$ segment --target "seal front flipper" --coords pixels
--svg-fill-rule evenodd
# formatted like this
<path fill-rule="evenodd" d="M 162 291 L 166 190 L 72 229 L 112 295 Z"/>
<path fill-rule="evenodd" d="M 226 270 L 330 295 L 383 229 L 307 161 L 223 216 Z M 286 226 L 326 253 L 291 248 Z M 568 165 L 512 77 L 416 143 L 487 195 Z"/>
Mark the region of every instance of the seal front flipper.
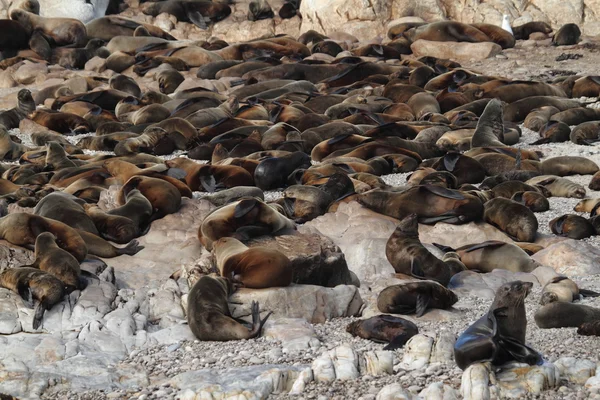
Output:
<path fill-rule="evenodd" d="M 460 153 L 454 152 L 450 153 L 448 153 L 444 156 L 443 161 L 444 167 L 447 171 L 452 172 L 455 168 L 457 163 L 460 158 Z"/>
<path fill-rule="evenodd" d="M 470 252 L 483 248 L 491 248 L 498 247 L 502 246 L 506 244 L 506 242 L 493 240 L 489 240 L 478 244 L 476 244 L 466 249 L 463 250 L 466 252 Z"/>
<path fill-rule="evenodd" d="M 535 350 L 511 338 L 499 336 L 497 339 L 500 347 L 512 357 L 515 361 L 526 363 L 530 365 L 539 365 L 543 364 L 543 356 Z"/>
<path fill-rule="evenodd" d="M 236 206 L 234 210 L 234 218 L 241 218 L 243 217 L 255 208 L 258 204 L 258 200 L 253 198 L 248 198 L 240 201 Z"/>
<path fill-rule="evenodd" d="M 431 296 L 420 293 L 420 294 L 417 295 L 416 304 L 416 317 L 420 317 L 424 315 L 427 309 L 431 299 Z"/>
<path fill-rule="evenodd" d="M 233 237 L 243 242 L 248 240 L 252 238 L 270 234 L 271 232 L 270 228 L 261 226 L 248 225 L 250 226 L 245 226 L 238 228 L 232 236 Z"/>
<path fill-rule="evenodd" d="M 447 198 L 457 200 L 464 200 L 465 198 L 460 192 L 451 190 L 440 186 L 432 185 L 421 185 L 418 187 L 422 190 L 426 190 L 436 195 Z"/>
<path fill-rule="evenodd" d="M 418 219 L 419 223 L 428 224 L 433 224 L 437 222 L 457 223 L 461 221 L 460 220 L 458 216 L 453 212 L 450 212 L 443 214 L 433 217 L 422 217 Z"/>
<path fill-rule="evenodd" d="M 425 273 L 418 262 L 415 262 L 415 258 L 414 257 L 411 261 L 411 275 L 414 277 L 422 279 L 426 279 L 426 277 Z"/>
<path fill-rule="evenodd" d="M 383 350 L 395 350 L 401 348 L 403 348 L 406 343 L 412 336 L 405 334 L 399 334 L 390 341 L 388 345 L 383 348 Z"/>
<path fill-rule="evenodd" d="M 209 175 L 205 176 L 201 176 L 199 179 L 202 186 L 207 192 L 212 193 L 216 191 L 217 184 L 215 179 L 213 175 Z"/>
<path fill-rule="evenodd" d="M 42 319 L 46 308 L 43 303 L 44 302 L 40 302 L 37 306 L 35 310 L 34 316 L 32 324 L 33 329 L 37 330 L 41 325 Z"/>
<path fill-rule="evenodd" d="M 187 174 L 183 169 L 179 168 L 170 168 L 166 171 L 166 175 L 180 180 L 186 178 Z"/>
<path fill-rule="evenodd" d="M 209 17 L 205 17 L 198 11 L 188 11 L 188 17 L 191 22 L 198 27 L 203 30 L 208 30 L 208 25 L 211 21 Z"/>

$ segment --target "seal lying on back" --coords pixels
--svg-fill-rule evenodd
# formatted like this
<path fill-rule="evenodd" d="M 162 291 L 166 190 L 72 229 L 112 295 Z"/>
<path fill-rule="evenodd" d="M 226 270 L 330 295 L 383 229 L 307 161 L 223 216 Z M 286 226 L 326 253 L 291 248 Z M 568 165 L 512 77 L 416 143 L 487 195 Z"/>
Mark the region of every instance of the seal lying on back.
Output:
<path fill-rule="evenodd" d="M 494 365 L 500 365 L 513 360 L 531 365 L 543 363 L 542 355 L 525 345 L 526 327 L 527 322 L 525 311 L 524 300 L 532 288 L 533 283 L 518 281 L 504 283 L 497 291 L 493 302 L 488 312 L 463 332 L 455 343 L 454 350 L 454 355 L 457 365 L 464 370 L 472 364 L 480 362 L 490 362 Z"/>
<path fill-rule="evenodd" d="M 371 340 L 375 342 L 389 344 L 382 350 L 394 350 L 403 347 L 406 342 L 412 337 L 418 334 L 418 327 L 412 322 L 402 318 L 388 315 L 379 315 L 364 320 L 360 320 L 352 322 L 346 327 L 346 331 L 352 335 Z"/>
<path fill-rule="evenodd" d="M 191 330 L 198 339 L 204 341 L 223 341 L 249 339 L 259 336 L 264 324 L 271 313 L 261 320 L 258 302 L 252 302 L 252 325 L 250 329 L 243 325 L 231 316 L 227 300 L 232 291 L 231 282 L 224 278 L 206 275 L 200 278 L 191 289 L 188 296 L 187 318 Z"/>
<path fill-rule="evenodd" d="M 378 297 L 377 302 L 378 309 L 382 312 L 388 313 L 407 314 L 415 313 L 417 317 L 423 316 L 428 308 L 432 308 L 447 309 L 457 302 L 458 298 L 455 293 L 447 289 L 438 283 L 433 281 L 414 281 L 388 287 L 381 291 Z"/>

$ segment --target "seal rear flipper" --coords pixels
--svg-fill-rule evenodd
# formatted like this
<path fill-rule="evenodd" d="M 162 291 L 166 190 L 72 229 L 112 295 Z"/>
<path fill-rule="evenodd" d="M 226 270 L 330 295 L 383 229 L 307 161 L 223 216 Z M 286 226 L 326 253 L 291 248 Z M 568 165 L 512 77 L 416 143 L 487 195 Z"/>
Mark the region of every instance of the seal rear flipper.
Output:
<path fill-rule="evenodd" d="M 535 350 L 520 342 L 512 338 L 504 337 L 501 336 L 497 339 L 500 347 L 514 359 L 514 360 L 532 365 L 541 365 L 543 362 L 543 356 Z"/>
<path fill-rule="evenodd" d="M 464 200 L 465 198 L 460 192 L 448 189 L 440 186 L 432 185 L 421 185 L 418 187 L 422 190 L 425 190 L 430 192 L 441 197 L 457 200 Z"/>
<path fill-rule="evenodd" d="M 454 171 L 455 168 L 457 163 L 460 158 L 460 153 L 454 152 L 450 152 L 452 153 L 448 153 L 443 157 L 443 161 L 444 167 L 445 169 L 450 172 Z"/>
<path fill-rule="evenodd" d="M 436 243 L 432 243 L 434 246 L 441 250 L 445 252 L 455 252 L 457 251 L 453 248 L 451 248 L 451 247 Z"/>
<path fill-rule="evenodd" d="M 383 350 L 395 350 L 404 347 L 404 346 L 408 340 L 412 337 L 411 335 L 403 334 L 399 334 L 390 341 L 388 345 L 383 348 Z"/>
<path fill-rule="evenodd" d="M 34 308 L 33 295 L 28 285 L 24 283 L 20 283 L 17 288 L 17 290 L 22 299 L 25 306 L 26 307 L 32 309 Z"/>
<path fill-rule="evenodd" d="M 591 290 L 585 289 L 581 289 L 580 287 L 579 292 L 579 294 L 584 297 L 599 297 L 600 295 L 600 293 Z"/>
<path fill-rule="evenodd" d="M 248 198 L 240 201 L 236 206 L 234 210 L 234 218 L 241 218 L 247 214 L 255 208 L 258 204 L 258 200 L 254 198 Z"/>
<path fill-rule="evenodd" d="M 206 191 L 210 193 L 214 193 L 216 191 L 217 183 L 213 175 L 209 175 L 205 176 L 201 176 L 199 179 L 202 186 Z"/>
<path fill-rule="evenodd" d="M 459 219 L 455 214 L 451 213 L 447 213 L 434 217 L 422 217 L 418 219 L 418 222 L 424 224 L 434 224 L 437 222 L 456 223 L 461 221 Z"/>
<path fill-rule="evenodd" d="M 504 245 L 507 244 L 506 242 L 494 240 L 490 240 L 477 244 L 471 246 L 466 249 L 461 249 L 464 251 L 468 253 L 482 248 L 490 248 L 499 247 Z"/>
<path fill-rule="evenodd" d="M 137 240 L 133 240 L 123 248 L 115 248 L 118 255 L 129 255 L 131 256 L 136 254 L 143 249 L 144 249 L 144 246 L 140 245 L 138 241 Z"/>
<path fill-rule="evenodd" d="M 188 11 L 187 15 L 190 21 L 191 22 L 198 27 L 203 30 L 208 30 L 208 25 L 211 21 L 209 17 L 205 17 L 198 11 Z"/>
<path fill-rule="evenodd" d="M 173 178 L 181 180 L 186 178 L 187 174 L 183 169 L 179 168 L 170 168 L 166 171 L 166 175 Z"/>
<path fill-rule="evenodd" d="M 32 324 L 33 329 L 37 330 L 41 325 L 43 316 L 46 309 L 42 301 L 41 303 L 40 301 L 35 310 L 34 316 Z"/>
<path fill-rule="evenodd" d="M 410 306 L 406 305 L 394 305 L 392 306 L 388 306 L 385 312 L 396 314 L 407 315 L 415 313 L 415 307 Z"/>
<path fill-rule="evenodd" d="M 431 297 L 427 295 L 422 294 L 418 294 L 417 296 L 416 305 L 416 317 L 420 317 L 424 315 L 427 309 L 431 299 Z"/>

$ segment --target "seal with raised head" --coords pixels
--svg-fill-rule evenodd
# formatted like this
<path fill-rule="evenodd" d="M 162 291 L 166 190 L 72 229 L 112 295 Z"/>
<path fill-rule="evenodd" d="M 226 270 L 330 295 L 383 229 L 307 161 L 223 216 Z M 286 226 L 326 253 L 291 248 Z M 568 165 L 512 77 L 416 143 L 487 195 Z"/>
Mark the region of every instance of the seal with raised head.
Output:
<path fill-rule="evenodd" d="M 472 364 L 480 362 L 490 362 L 494 365 L 501 365 L 513 360 L 531 365 L 542 364 L 543 356 L 525 344 L 527 322 L 524 301 L 533 286 L 531 282 L 513 281 L 504 284 L 498 288 L 493 302 L 488 312 L 464 331 L 457 340 L 454 346 L 454 357 L 458 367 L 464 370 Z"/>
<path fill-rule="evenodd" d="M 428 308 L 447 309 L 451 307 L 459 300 L 455 293 L 436 282 L 432 281 L 414 281 L 390 286 L 381 291 L 377 300 L 377 306 L 380 311 L 385 313 L 404 314 L 411 314 L 415 313 L 417 317 L 423 316 Z"/>
<path fill-rule="evenodd" d="M 484 208 L 485 208 L 483 218 L 486 222 L 496 227 L 515 240 L 523 242 L 534 242 L 538 228 L 538 223 L 537 219 L 532 211 L 524 205 L 508 199 L 502 198 L 495 198 L 485 203 Z"/>
<path fill-rule="evenodd" d="M 30 32 L 39 31 L 47 38 L 51 40 L 54 45 L 58 46 L 75 45 L 75 47 L 82 47 L 86 45 L 87 39 L 87 34 L 85 26 L 82 22 L 76 19 L 66 18 L 45 18 L 27 11 L 19 9 L 11 10 L 10 19 L 18 22 Z"/>
<path fill-rule="evenodd" d="M 2 125 L 8 130 L 18 128 L 21 120 L 23 120 L 36 110 L 36 105 L 31 93 L 28 89 L 21 89 L 17 95 L 17 107 L 4 111 L 0 112 L 0 125 Z"/>
<path fill-rule="evenodd" d="M 503 142 L 504 138 L 503 109 L 501 100 L 496 99 L 492 99 L 486 106 L 478 122 L 474 133 L 471 139 L 471 147 L 503 147 L 505 146 Z"/>
<path fill-rule="evenodd" d="M 354 336 L 360 337 L 366 339 L 379 343 L 388 343 L 382 350 L 394 350 L 403 347 L 409 339 L 418 334 L 418 327 L 412 322 L 399 317 L 388 315 L 379 315 L 366 319 L 358 320 L 351 323 L 346 327 L 346 331 Z"/>
<path fill-rule="evenodd" d="M 253 247 L 248 247 L 238 240 L 231 237 L 224 237 L 213 243 L 213 248 L 216 260 L 217 267 L 223 277 L 230 279 L 235 283 L 239 283 L 248 288 L 259 289 L 274 287 L 282 287 L 289 286 L 292 282 L 292 277 L 293 273 L 291 263 L 288 257 L 278 250 L 259 246 Z"/>
<path fill-rule="evenodd" d="M 48 273 L 35 268 L 25 267 L 8 269 L 0 273 L 0 286 L 18 293 L 29 308 L 33 308 L 33 300 L 38 300 L 38 305 L 36 306 L 32 325 L 34 329 L 38 329 L 41 325 L 43 316 L 45 311 L 50 309 L 56 304 L 61 301 L 64 295 L 64 283 L 54 276 Z"/>
<path fill-rule="evenodd" d="M 271 313 L 261 320 L 260 317 L 259 304 L 253 301 L 251 308 L 253 321 L 250 329 L 232 316 L 229 309 L 228 298 L 234 291 L 231 282 L 224 278 L 207 275 L 200 278 L 191 289 L 188 296 L 187 319 L 191 330 L 198 339 L 204 341 L 223 341 L 249 339 L 259 336 L 263 326 Z"/>
<path fill-rule="evenodd" d="M 418 218 L 417 214 L 410 214 L 400 222 L 388 240 L 386 246 L 386 257 L 397 273 L 402 273 L 416 278 L 434 280 L 446 286 L 451 278 L 451 273 L 449 267 L 442 261 L 429 252 L 423 245 L 419 239 L 418 232 Z"/>

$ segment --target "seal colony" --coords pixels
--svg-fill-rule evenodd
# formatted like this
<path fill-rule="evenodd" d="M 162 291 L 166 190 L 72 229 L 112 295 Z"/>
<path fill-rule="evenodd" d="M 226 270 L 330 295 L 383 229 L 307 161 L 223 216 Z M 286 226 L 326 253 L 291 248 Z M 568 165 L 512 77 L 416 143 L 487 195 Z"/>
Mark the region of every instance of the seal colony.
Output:
<path fill-rule="evenodd" d="M 203 271 L 189 291 L 186 318 L 191 331 L 200 341 L 225 341 L 257 338 L 269 318 L 284 318 L 255 301 L 251 302 L 251 322 L 234 317 L 227 299 L 240 287 L 250 292 L 306 284 L 325 285 L 315 277 L 307 283 L 293 258 L 283 250 L 260 246 L 260 238 L 298 235 L 298 227 L 352 202 L 394 221 L 398 225 L 385 244 L 385 257 L 403 283 L 384 287 L 377 295 L 378 316 L 351 323 L 346 330 L 353 335 L 388 344 L 387 350 L 400 348 L 418 333 L 419 320 L 435 309 L 450 309 L 460 299 L 455 289 L 463 276 L 501 270 L 527 274 L 541 265 L 530 257 L 541 248 L 537 213 L 549 210 L 548 196 L 583 199 L 575 210 L 590 213 L 589 218 L 566 214 L 550 221 L 549 227 L 556 235 L 578 240 L 599 234 L 598 202 L 586 198 L 586 188 L 568 178 L 574 175 L 597 175 L 600 169 L 594 162 L 580 157 L 546 157 L 543 153 L 519 148 L 522 125 L 539 132 L 542 141 L 590 145 L 599 139 L 600 113 L 576 99 L 584 88 L 586 96 L 600 96 L 595 76 L 574 76 L 552 82 L 511 80 L 470 70 L 453 61 L 431 57 L 406 57 L 414 40 L 494 42 L 506 48 L 534 33 L 548 35 L 552 30 L 541 21 L 511 28 L 506 18 L 502 27 L 448 21 L 391 27 L 386 44 L 360 44 L 310 31 L 297 38 L 284 35 L 233 44 L 216 38 L 202 43 L 179 40 L 157 27 L 114 16 L 99 18 L 85 25 L 79 20 L 38 16 L 36 10 L 17 8 L 0 25 L 14 28 L 0 64 L 5 72 L 25 63 L 54 64 L 78 70 L 94 57 L 102 58 L 111 73 L 86 75 L 84 87 L 66 84 L 42 91 L 19 90 L 17 107 L 0 113 L 0 213 L 0 239 L 35 251 L 35 262 L 0 272 L 0 286 L 17 293 L 28 308 L 36 305 L 31 326 L 44 329 L 44 313 L 98 277 L 81 269 L 82 263 L 136 254 L 144 249 L 137 240 L 152 231 L 152 223 L 175 213 L 200 191 L 213 210 L 198 224 L 196 245 L 211 253 L 211 271 Z M 462 370 L 479 361 L 500 366 L 511 360 L 540 365 L 544 356 L 527 345 L 524 301 L 533 284 L 514 280 L 499 287 L 490 310 L 461 334 L 454 348 L 455 361 Z M 562 276 L 547 282 L 534 320 L 540 328 L 577 327 L 582 335 L 597 335 L 600 310 L 577 303 L 578 297 L 599 295 Z M 442 255 L 419 239 L 419 225 L 474 223 L 495 226 L 507 239 L 475 242 L 455 248 L 437 243 Z M 142 10 L 149 15 L 167 13 L 202 28 L 229 15 L 227 3 L 169 1 L 145 3 Z M 568 25 L 552 36 L 556 46 L 578 42 L 580 29 Z M 248 12 L 253 21 L 275 15 L 266 1 L 253 1 Z M 113 185 L 118 187 L 115 209 L 101 209 L 99 197 Z M 390 186 L 381 176 L 411 172 L 405 186 Z M 288 0 L 278 14 L 295 14 L 299 5 Z M 18 127 L 32 144 L 23 143 L 9 131 Z M 264 196 L 269 190 L 283 190 L 281 199 Z M 95 133 L 72 144 L 71 136 L 90 132 Z"/>

